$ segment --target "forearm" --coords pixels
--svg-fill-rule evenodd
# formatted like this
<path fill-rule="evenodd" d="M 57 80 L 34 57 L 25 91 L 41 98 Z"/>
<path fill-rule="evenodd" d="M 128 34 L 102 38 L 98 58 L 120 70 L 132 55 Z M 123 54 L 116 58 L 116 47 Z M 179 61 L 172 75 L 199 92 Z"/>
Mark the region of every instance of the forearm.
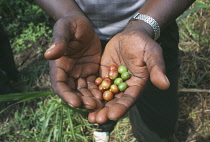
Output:
<path fill-rule="evenodd" d="M 142 14 L 148 15 L 154 18 L 159 24 L 160 28 L 164 28 L 170 21 L 173 21 L 185 11 L 195 0 L 147 0 L 147 1 L 144 5 L 139 11 Z"/>
<path fill-rule="evenodd" d="M 37 4 L 46 12 L 57 21 L 59 19 L 62 17 L 71 15 L 75 15 L 84 16 L 83 12 L 80 9 L 77 5 L 74 0 L 35 0 L 36 4 Z"/>
<path fill-rule="evenodd" d="M 173 21 L 185 11 L 195 0 L 147 0 L 146 2 L 138 12 L 142 14 L 150 16 L 155 19 L 158 23 L 161 31 L 163 31 L 168 24 L 172 21 Z M 151 27 L 146 23 L 142 21 L 137 20 L 135 23 L 134 21 L 131 27 L 135 28 L 139 27 L 139 25 L 143 26 L 144 30 L 146 30 L 148 34 L 152 37 L 154 37 L 154 33 Z"/>

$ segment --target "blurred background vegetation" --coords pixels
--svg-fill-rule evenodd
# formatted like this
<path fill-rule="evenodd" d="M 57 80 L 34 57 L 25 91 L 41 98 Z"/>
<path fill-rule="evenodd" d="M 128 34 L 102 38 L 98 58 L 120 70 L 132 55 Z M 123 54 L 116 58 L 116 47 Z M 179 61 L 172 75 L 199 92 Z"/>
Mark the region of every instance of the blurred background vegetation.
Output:
<path fill-rule="evenodd" d="M 86 116 L 87 112 L 83 110 L 70 108 L 61 102 L 61 100 L 51 91 L 50 87 L 48 61 L 43 58 L 43 54 L 50 43 L 54 21 L 45 13 L 31 0 L 0 0 L 0 21 L 7 31 L 9 36 L 14 55 L 15 60 L 19 73 L 19 80 L 16 82 L 12 82 L 13 87 L 21 93 L 15 96 L 20 99 L 25 98 L 20 104 L 11 105 L 13 102 L 0 102 L 0 142 L 43 142 L 47 141 L 62 142 L 92 142 L 92 132 L 96 129 L 95 125 L 88 122 Z M 176 137 L 181 142 L 210 142 L 210 50 L 210 0 L 204 0 L 202 1 L 197 1 L 181 16 L 177 20 L 180 32 L 180 55 L 181 65 L 179 87 L 180 111 Z M 135 138 L 132 136 L 130 123 L 128 117 L 124 116 L 118 123 L 111 135 L 111 142 L 136 142 Z M 5 99 L 11 100 L 14 96 L 8 96 Z M 34 92 L 32 93 L 23 93 L 25 92 Z M 4 109 L 10 106 L 7 110 Z"/>

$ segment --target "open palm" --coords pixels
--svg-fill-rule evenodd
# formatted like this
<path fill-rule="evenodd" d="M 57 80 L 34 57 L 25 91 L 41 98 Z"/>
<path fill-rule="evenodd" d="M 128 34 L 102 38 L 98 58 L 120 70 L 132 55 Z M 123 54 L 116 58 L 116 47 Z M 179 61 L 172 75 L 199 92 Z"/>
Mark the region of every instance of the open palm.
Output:
<path fill-rule="evenodd" d="M 104 108 L 98 111 L 93 112 L 89 114 L 89 118 L 94 121 L 98 123 L 104 123 L 108 120 L 115 120 L 121 117 L 132 107 L 139 96 L 146 83 L 150 76 L 150 78 L 154 85 L 155 85 L 161 89 L 166 89 L 170 86 L 167 78 L 164 73 L 164 64 L 161 47 L 152 39 L 148 35 L 138 31 L 134 31 L 130 30 L 132 31 L 124 32 L 120 33 L 113 37 L 107 45 L 104 52 L 101 60 L 100 75 L 104 77 L 108 76 L 108 69 L 110 65 L 116 65 L 118 66 L 123 65 L 127 66 L 128 70 L 131 74 L 131 78 L 126 81 L 128 88 L 122 93 L 117 94 L 114 99 L 106 103 Z"/>
<path fill-rule="evenodd" d="M 59 96 L 62 100 L 68 104 L 73 107 L 83 107 L 89 109 L 95 109 L 102 106 L 100 99 L 102 99 L 100 93 L 96 88 L 95 84 L 93 83 L 95 79 L 99 69 L 99 65 L 101 57 L 101 52 L 100 41 L 97 35 L 93 30 L 92 26 L 86 18 L 64 17 L 57 22 L 54 28 L 52 46 L 45 52 L 45 58 L 50 59 L 50 73 L 52 88 Z"/>

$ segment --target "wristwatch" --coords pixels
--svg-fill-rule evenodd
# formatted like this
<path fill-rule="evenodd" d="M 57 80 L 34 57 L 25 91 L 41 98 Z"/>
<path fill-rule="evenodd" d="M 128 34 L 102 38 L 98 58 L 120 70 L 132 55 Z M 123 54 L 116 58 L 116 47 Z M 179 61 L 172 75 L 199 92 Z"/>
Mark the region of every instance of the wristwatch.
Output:
<path fill-rule="evenodd" d="M 154 40 L 157 40 L 159 38 L 160 34 L 160 28 L 156 20 L 151 17 L 147 15 L 139 14 L 141 13 L 137 13 L 128 21 L 130 22 L 136 20 L 141 20 L 149 24 L 152 28 L 154 32 Z"/>

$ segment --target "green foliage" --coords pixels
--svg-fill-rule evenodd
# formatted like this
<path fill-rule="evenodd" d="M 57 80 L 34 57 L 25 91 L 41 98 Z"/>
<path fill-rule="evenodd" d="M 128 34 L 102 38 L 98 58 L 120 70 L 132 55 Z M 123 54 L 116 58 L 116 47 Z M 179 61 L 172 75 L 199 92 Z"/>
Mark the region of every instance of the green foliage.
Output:
<path fill-rule="evenodd" d="M 177 22 L 179 22 L 188 16 L 192 13 L 197 11 L 201 9 L 208 8 L 206 9 L 210 10 L 210 5 L 204 3 L 200 1 L 196 1 L 195 3 L 197 4 L 195 7 L 191 8 L 188 10 L 177 19 Z"/>
<path fill-rule="evenodd" d="M 51 35 L 52 31 L 52 27 L 50 26 L 52 22 L 47 14 L 31 0 L 27 1 L 28 0 L 1 0 L 0 3 L 1 7 L 0 8 L 0 19 L 1 23 L 5 28 L 8 33 L 8 34 L 11 39 L 12 48 L 13 48 L 15 52 L 19 52 L 28 48 L 32 47 L 35 42 L 39 39 L 44 39 L 42 38 L 49 40 L 49 35 Z"/>
<path fill-rule="evenodd" d="M 55 96 L 47 98 L 43 101 L 37 103 L 36 109 L 32 108 L 28 106 L 24 106 L 24 109 L 19 110 L 15 112 L 14 117 L 14 122 L 12 123 L 6 124 L 0 128 L 0 140 L 9 141 L 21 142 L 25 141 L 30 142 L 48 142 L 52 141 L 57 142 L 87 142 L 92 141 L 92 137 L 89 137 L 93 131 L 94 125 L 89 123 L 86 118 L 87 112 L 84 110 L 72 108 L 65 104 L 61 102 L 59 98 Z"/>
<path fill-rule="evenodd" d="M 194 5 L 181 16 L 179 17 L 178 22 L 180 28 L 180 32 L 181 42 L 179 46 L 182 56 L 183 63 L 182 61 L 181 71 L 180 88 L 201 88 L 205 89 L 208 88 L 209 84 L 209 72 L 210 68 L 209 63 L 210 65 L 209 54 L 209 49 L 210 38 L 209 23 L 208 19 L 209 15 L 208 11 L 210 10 L 210 6 L 207 0 L 202 2 L 200 1 L 196 1 Z"/>
<path fill-rule="evenodd" d="M 14 38 L 12 44 L 12 48 L 13 46 L 14 51 L 19 52 L 25 49 L 32 47 L 33 43 L 34 43 L 40 39 L 44 38 L 48 40 L 50 39 L 49 36 L 50 34 L 51 36 L 52 30 L 52 29 L 45 25 L 47 24 L 43 23 L 40 23 L 36 25 L 33 23 L 29 23 L 28 26 L 28 28 L 23 29 L 22 33 Z"/>
<path fill-rule="evenodd" d="M 24 25 L 22 26 L 25 26 L 25 23 L 23 22 L 33 21 L 39 23 L 37 22 L 43 21 L 47 21 L 49 20 L 49 16 L 44 13 L 36 4 L 35 5 L 33 0 L 0 0 L 0 6 L 1 4 L 0 11 L 0 16 L 1 14 L 0 20 L 2 20 L 4 24 L 6 24 L 7 25 L 12 23 L 6 23 L 12 21 L 16 23 L 22 22 Z"/>

